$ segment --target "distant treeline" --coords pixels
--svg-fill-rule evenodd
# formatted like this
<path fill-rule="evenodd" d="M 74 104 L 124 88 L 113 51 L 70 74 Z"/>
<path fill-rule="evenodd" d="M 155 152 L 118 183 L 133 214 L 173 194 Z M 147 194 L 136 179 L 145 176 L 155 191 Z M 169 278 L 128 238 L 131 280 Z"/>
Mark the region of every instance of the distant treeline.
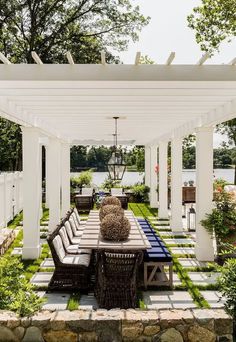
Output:
<path fill-rule="evenodd" d="M 0 171 L 13 171 L 22 170 L 22 139 L 21 130 L 19 126 L 7 120 L 0 118 Z M 97 171 L 107 171 L 107 164 L 112 152 L 112 147 L 102 146 L 73 146 L 71 149 L 71 171 L 74 172 L 89 169 L 93 169 Z M 135 146 L 133 147 L 126 147 L 122 149 L 125 161 L 129 170 L 144 171 L 144 146 Z M 214 168 L 228 168 L 235 164 L 236 147 L 230 148 L 225 146 L 220 148 L 214 149 Z M 187 169 L 191 169 L 195 168 L 195 153 L 194 138 L 190 137 L 184 139 L 183 144 L 183 167 Z M 43 165 L 45 158 L 45 151 L 43 151 Z M 170 145 L 168 153 L 170 159 Z"/>

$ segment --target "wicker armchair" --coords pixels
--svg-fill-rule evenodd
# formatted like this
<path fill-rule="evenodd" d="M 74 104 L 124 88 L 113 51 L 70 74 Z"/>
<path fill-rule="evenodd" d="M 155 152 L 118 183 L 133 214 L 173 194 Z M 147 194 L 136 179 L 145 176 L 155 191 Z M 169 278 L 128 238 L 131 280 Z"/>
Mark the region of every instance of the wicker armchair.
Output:
<path fill-rule="evenodd" d="M 102 251 L 98 256 L 97 275 L 95 292 L 99 306 L 99 307 L 108 309 L 117 308 L 121 308 L 125 309 L 130 308 L 135 308 L 137 305 L 137 269 L 142 259 L 142 252 L 126 252 Z"/>
<path fill-rule="evenodd" d="M 70 290 L 87 289 L 89 285 L 90 266 L 91 254 L 68 254 L 65 249 L 60 235 L 59 234 L 59 230 L 62 228 L 59 226 L 53 233 L 49 235 L 47 239 L 52 255 L 53 260 L 55 265 L 55 270 L 52 277 L 48 287 L 49 290 L 63 290 L 68 289 Z"/>

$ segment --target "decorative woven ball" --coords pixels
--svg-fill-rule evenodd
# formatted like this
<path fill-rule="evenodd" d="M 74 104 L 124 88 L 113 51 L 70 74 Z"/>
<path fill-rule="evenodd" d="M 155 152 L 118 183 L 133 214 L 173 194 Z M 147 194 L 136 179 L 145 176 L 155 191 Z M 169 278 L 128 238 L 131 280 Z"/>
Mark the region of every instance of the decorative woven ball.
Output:
<path fill-rule="evenodd" d="M 101 222 L 102 220 L 105 216 L 109 214 L 113 214 L 119 216 L 124 216 L 124 211 L 120 206 L 116 205 L 106 205 L 102 207 L 101 208 L 99 212 L 99 217 Z"/>
<path fill-rule="evenodd" d="M 121 207 L 121 204 L 120 200 L 116 197 L 112 196 L 108 196 L 104 198 L 101 203 L 101 207 L 102 207 L 106 205 L 117 205 Z"/>
<path fill-rule="evenodd" d="M 130 230 L 130 224 L 127 218 L 113 214 L 109 214 L 105 216 L 105 217 L 101 222 L 100 229 L 102 237 L 106 240 L 117 241 L 122 241 L 127 240 Z"/>

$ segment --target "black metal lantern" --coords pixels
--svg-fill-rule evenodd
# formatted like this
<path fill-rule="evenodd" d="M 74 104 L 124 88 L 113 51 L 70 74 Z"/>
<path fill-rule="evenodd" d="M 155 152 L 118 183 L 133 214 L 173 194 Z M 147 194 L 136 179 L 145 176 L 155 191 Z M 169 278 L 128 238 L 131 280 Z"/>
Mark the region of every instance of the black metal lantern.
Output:
<path fill-rule="evenodd" d="M 119 117 L 113 117 L 115 120 L 115 127 L 114 140 L 114 144 L 113 151 L 111 157 L 108 162 L 108 166 L 109 178 L 114 181 L 121 181 L 123 177 L 124 173 L 126 169 L 126 164 L 124 163 L 123 156 L 121 152 L 117 150 L 117 121 Z"/>
<path fill-rule="evenodd" d="M 196 212 L 194 208 L 193 209 L 193 205 L 191 205 L 190 209 L 189 207 L 188 216 L 188 231 L 195 231 L 196 229 Z"/>

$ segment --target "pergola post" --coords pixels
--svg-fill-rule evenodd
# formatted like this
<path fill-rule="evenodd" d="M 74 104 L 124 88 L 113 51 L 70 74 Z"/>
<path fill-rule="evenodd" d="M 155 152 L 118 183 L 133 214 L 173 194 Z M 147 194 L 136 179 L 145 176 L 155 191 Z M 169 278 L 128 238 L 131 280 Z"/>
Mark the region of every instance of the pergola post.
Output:
<path fill-rule="evenodd" d="M 182 212 L 182 138 L 174 138 L 171 142 L 171 217 L 170 226 L 173 231 L 183 231 Z"/>
<path fill-rule="evenodd" d="M 40 196 L 39 192 L 41 179 L 40 178 L 40 168 L 42 167 L 41 162 L 40 155 L 39 132 L 36 128 L 26 127 L 22 127 L 23 143 L 23 219 L 24 239 L 22 255 L 22 259 L 35 259 L 39 257 L 40 253 Z"/>
<path fill-rule="evenodd" d="M 43 215 L 42 200 L 42 144 L 39 144 L 39 155 L 41 166 L 39 172 L 39 179 L 40 177 L 39 186 L 39 194 L 40 200 L 39 207 L 40 215 L 40 219 L 41 219 Z"/>
<path fill-rule="evenodd" d="M 200 223 L 201 220 L 205 218 L 205 213 L 210 213 L 213 206 L 213 137 L 213 127 L 202 127 L 197 129 L 196 134 L 196 245 L 195 250 L 196 256 L 199 261 L 214 261 L 214 253 L 213 242 L 209 234 L 206 230 Z"/>
<path fill-rule="evenodd" d="M 149 187 L 150 187 L 150 170 L 151 172 L 150 167 L 150 148 L 149 146 L 145 146 L 145 185 Z"/>
<path fill-rule="evenodd" d="M 48 181 L 49 171 L 49 150 L 48 145 L 45 145 L 45 208 L 49 208 L 49 194 L 48 187 L 49 179 Z"/>
<path fill-rule="evenodd" d="M 168 143 L 166 142 L 160 142 L 159 145 L 159 197 L 159 202 L 158 217 L 161 218 L 168 218 L 168 170 L 167 155 L 167 151 Z"/>
<path fill-rule="evenodd" d="M 49 138 L 48 155 L 48 180 L 49 202 L 49 231 L 53 231 L 59 223 L 61 218 L 61 143 L 59 139 L 55 138 Z"/>
<path fill-rule="evenodd" d="M 64 217 L 66 213 L 70 208 L 70 144 L 68 143 L 62 143 L 61 146 L 61 189 L 62 203 L 61 216 Z"/>
<path fill-rule="evenodd" d="M 156 168 L 155 170 L 157 163 L 157 145 L 152 145 L 150 148 L 150 204 L 151 208 L 156 208 L 158 207 L 157 196 L 157 177 Z"/>

